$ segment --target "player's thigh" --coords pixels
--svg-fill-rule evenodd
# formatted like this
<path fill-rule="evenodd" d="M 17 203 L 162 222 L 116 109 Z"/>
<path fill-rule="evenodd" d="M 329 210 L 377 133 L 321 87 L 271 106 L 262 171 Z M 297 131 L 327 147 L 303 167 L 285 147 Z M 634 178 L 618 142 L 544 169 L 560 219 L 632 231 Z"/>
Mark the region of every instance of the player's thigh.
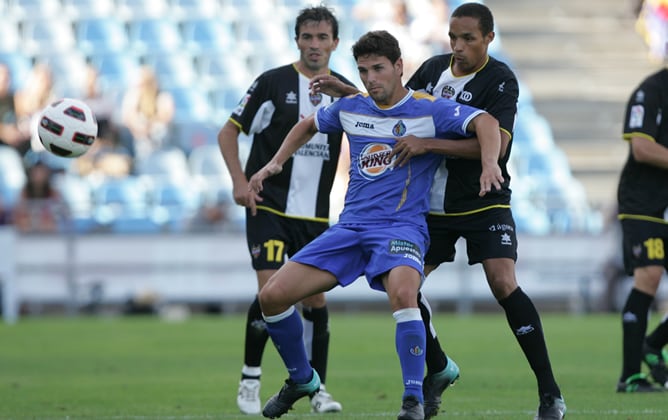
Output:
<path fill-rule="evenodd" d="M 668 226 L 658 223 L 643 220 L 627 219 L 621 220 L 622 232 L 622 244 L 625 270 L 628 275 L 635 275 L 636 269 L 647 267 L 657 267 L 648 270 L 647 275 L 642 277 L 649 278 L 649 274 L 654 274 L 654 278 L 657 277 L 656 273 L 660 272 L 657 279 L 660 279 L 664 269 L 668 268 L 668 257 L 666 254 L 666 247 L 668 244 Z"/>
<path fill-rule="evenodd" d="M 392 311 L 408 308 L 417 308 L 417 296 L 422 280 L 422 274 L 413 267 L 406 265 L 401 265 L 390 270 L 387 274 L 382 277 L 382 282 L 388 296 Z"/>
<path fill-rule="evenodd" d="M 264 314 L 275 314 L 300 301 L 307 297 L 329 290 L 337 284 L 336 277 L 330 272 L 316 268 L 316 267 L 291 261 L 289 261 L 271 277 L 260 293 L 260 300 Z"/>
<path fill-rule="evenodd" d="M 468 216 L 458 223 L 458 227 L 466 241 L 467 253 L 469 264 L 475 264 L 490 259 L 499 259 L 497 258 L 509 259 L 515 262 L 517 259 L 517 239 L 515 225 L 510 209 L 501 208 L 503 209 L 494 209 Z"/>
<path fill-rule="evenodd" d="M 424 258 L 425 266 L 436 267 L 445 262 L 454 262 L 456 250 L 455 245 L 460 236 L 458 231 L 454 229 L 452 225 L 449 221 L 450 217 L 446 216 L 437 216 L 431 215 L 427 217 L 429 235 L 430 239 L 429 246 Z"/>

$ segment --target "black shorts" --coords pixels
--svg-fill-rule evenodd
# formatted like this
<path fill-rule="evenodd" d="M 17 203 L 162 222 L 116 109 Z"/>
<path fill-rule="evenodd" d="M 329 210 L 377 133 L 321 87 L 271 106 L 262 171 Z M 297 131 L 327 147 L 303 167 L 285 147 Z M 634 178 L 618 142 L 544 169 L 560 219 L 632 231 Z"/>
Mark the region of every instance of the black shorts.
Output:
<path fill-rule="evenodd" d="M 660 223 L 642 220 L 630 219 L 623 219 L 621 222 L 623 238 L 622 242 L 624 263 L 625 270 L 628 276 L 633 275 L 635 268 L 658 265 L 662 266 L 668 271 L 668 259 L 666 256 L 666 246 L 668 243 L 668 225 Z"/>
<path fill-rule="evenodd" d="M 248 249 L 251 256 L 253 269 L 257 270 L 272 269 L 277 269 L 285 263 L 286 256 L 290 257 L 328 228 L 329 224 L 325 222 L 312 221 L 282 216 L 271 212 L 258 209 L 256 216 L 252 216 L 247 208 L 246 215 L 246 234 Z"/>
<path fill-rule="evenodd" d="M 443 262 L 450 262 L 454 261 L 456 249 L 455 244 L 460 237 L 465 238 L 469 266 L 491 258 L 511 258 L 513 262 L 517 260 L 517 241 L 515 225 L 510 208 L 495 208 L 481 212 L 462 216 L 439 216 L 429 215 L 427 219 L 431 244 L 425 257 L 425 265 L 438 265 Z"/>

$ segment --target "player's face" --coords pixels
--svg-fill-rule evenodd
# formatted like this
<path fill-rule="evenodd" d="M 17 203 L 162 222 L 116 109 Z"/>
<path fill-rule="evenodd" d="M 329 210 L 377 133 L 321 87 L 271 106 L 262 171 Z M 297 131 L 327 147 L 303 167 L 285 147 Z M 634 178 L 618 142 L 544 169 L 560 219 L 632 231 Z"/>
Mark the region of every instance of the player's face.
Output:
<path fill-rule="evenodd" d="M 306 21 L 299 29 L 299 34 L 296 40 L 300 55 L 301 71 L 307 73 L 306 76 L 313 76 L 328 68 L 331 53 L 335 50 L 338 45 L 339 40 L 333 37 L 332 27 L 331 23 L 324 21 Z"/>
<path fill-rule="evenodd" d="M 471 17 L 453 17 L 450 21 L 449 33 L 450 43 L 454 58 L 453 65 L 453 69 L 457 76 L 471 73 L 479 69 L 485 62 L 487 58 L 489 43 L 494 39 L 494 31 L 484 37 L 479 27 L 479 20 Z"/>
<path fill-rule="evenodd" d="M 394 104 L 402 97 L 405 91 L 402 87 L 401 78 L 403 71 L 402 59 L 398 59 L 394 64 L 386 57 L 371 54 L 363 56 L 357 58 L 357 65 L 360 78 L 372 99 L 379 105 L 389 106 Z"/>

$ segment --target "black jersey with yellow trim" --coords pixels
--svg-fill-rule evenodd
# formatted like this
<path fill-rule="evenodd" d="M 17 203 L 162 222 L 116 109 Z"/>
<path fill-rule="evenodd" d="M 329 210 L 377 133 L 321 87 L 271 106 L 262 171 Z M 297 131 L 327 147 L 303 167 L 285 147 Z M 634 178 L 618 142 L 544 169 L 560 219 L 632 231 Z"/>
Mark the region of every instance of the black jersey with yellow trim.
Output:
<path fill-rule="evenodd" d="M 516 76 L 506 64 L 490 56 L 485 64 L 476 72 L 460 77 L 454 76 L 451 71 L 452 54 L 441 54 L 426 60 L 405 85 L 417 91 L 424 91 L 436 97 L 442 97 L 485 110 L 499 121 L 500 129 L 504 131 L 512 138 L 517 109 L 517 103 L 519 95 L 519 86 Z M 480 160 L 465 159 L 453 157 L 446 157 L 444 165 L 437 174 L 432 192 L 431 214 L 444 214 L 453 215 L 473 213 L 496 207 L 509 207 L 511 192 L 509 187 L 510 179 L 507 169 L 507 163 L 512 145 L 511 141 L 505 154 L 499 161 L 504 179 L 501 190 L 488 193 L 485 197 L 479 197 L 480 185 L 479 180 L 482 169 Z"/>
<path fill-rule="evenodd" d="M 322 94 L 312 95 L 309 86 L 309 78 L 299 72 L 294 65 L 290 64 L 269 70 L 257 77 L 233 112 L 230 118 L 245 134 L 252 135 L 252 145 L 245 168 L 245 174 L 249 178 L 266 164 L 276 153 L 289 131 L 296 123 L 312 114 L 320 107 L 330 103 L 336 99 Z M 330 201 L 329 197 L 334 180 L 341 147 L 342 133 L 324 134 L 318 133 L 304 145 L 284 164 L 282 172 L 265 180 L 261 194 L 263 207 L 273 209 L 277 214 L 292 217 L 322 221 L 328 221 Z M 330 73 L 348 84 L 354 84 L 337 72 Z"/>
<path fill-rule="evenodd" d="M 668 170 L 652 165 L 636 161 L 633 155 L 629 149 L 628 158 L 622 170 L 618 187 L 618 210 L 621 216 L 636 215 L 643 215 L 666 220 L 665 214 L 668 209 Z M 632 137 L 643 137 L 650 141 L 656 142 L 664 147 L 668 147 L 668 121 L 662 118 L 664 109 L 668 112 L 668 69 L 665 68 L 645 78 L 631 95 L 626 106 L 623 134 L 623 139 L 629 142 Z"/>

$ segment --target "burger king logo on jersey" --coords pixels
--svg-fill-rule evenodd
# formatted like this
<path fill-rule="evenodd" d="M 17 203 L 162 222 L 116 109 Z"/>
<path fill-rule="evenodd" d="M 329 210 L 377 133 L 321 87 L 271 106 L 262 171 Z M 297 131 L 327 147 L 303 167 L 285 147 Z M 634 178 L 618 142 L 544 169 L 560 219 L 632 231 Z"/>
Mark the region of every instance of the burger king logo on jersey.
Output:
<path fill-rule="evenodd" d="M 358 161 L 358 169 L 361 175 L 368 179 L 372 179 L 378 177 L 388 170 L 392 169 L 391 165 L 397 156 L 390 158 L 392 148 L 390 145 L 381 143 L 370 143 L 360 153 Z"/>

